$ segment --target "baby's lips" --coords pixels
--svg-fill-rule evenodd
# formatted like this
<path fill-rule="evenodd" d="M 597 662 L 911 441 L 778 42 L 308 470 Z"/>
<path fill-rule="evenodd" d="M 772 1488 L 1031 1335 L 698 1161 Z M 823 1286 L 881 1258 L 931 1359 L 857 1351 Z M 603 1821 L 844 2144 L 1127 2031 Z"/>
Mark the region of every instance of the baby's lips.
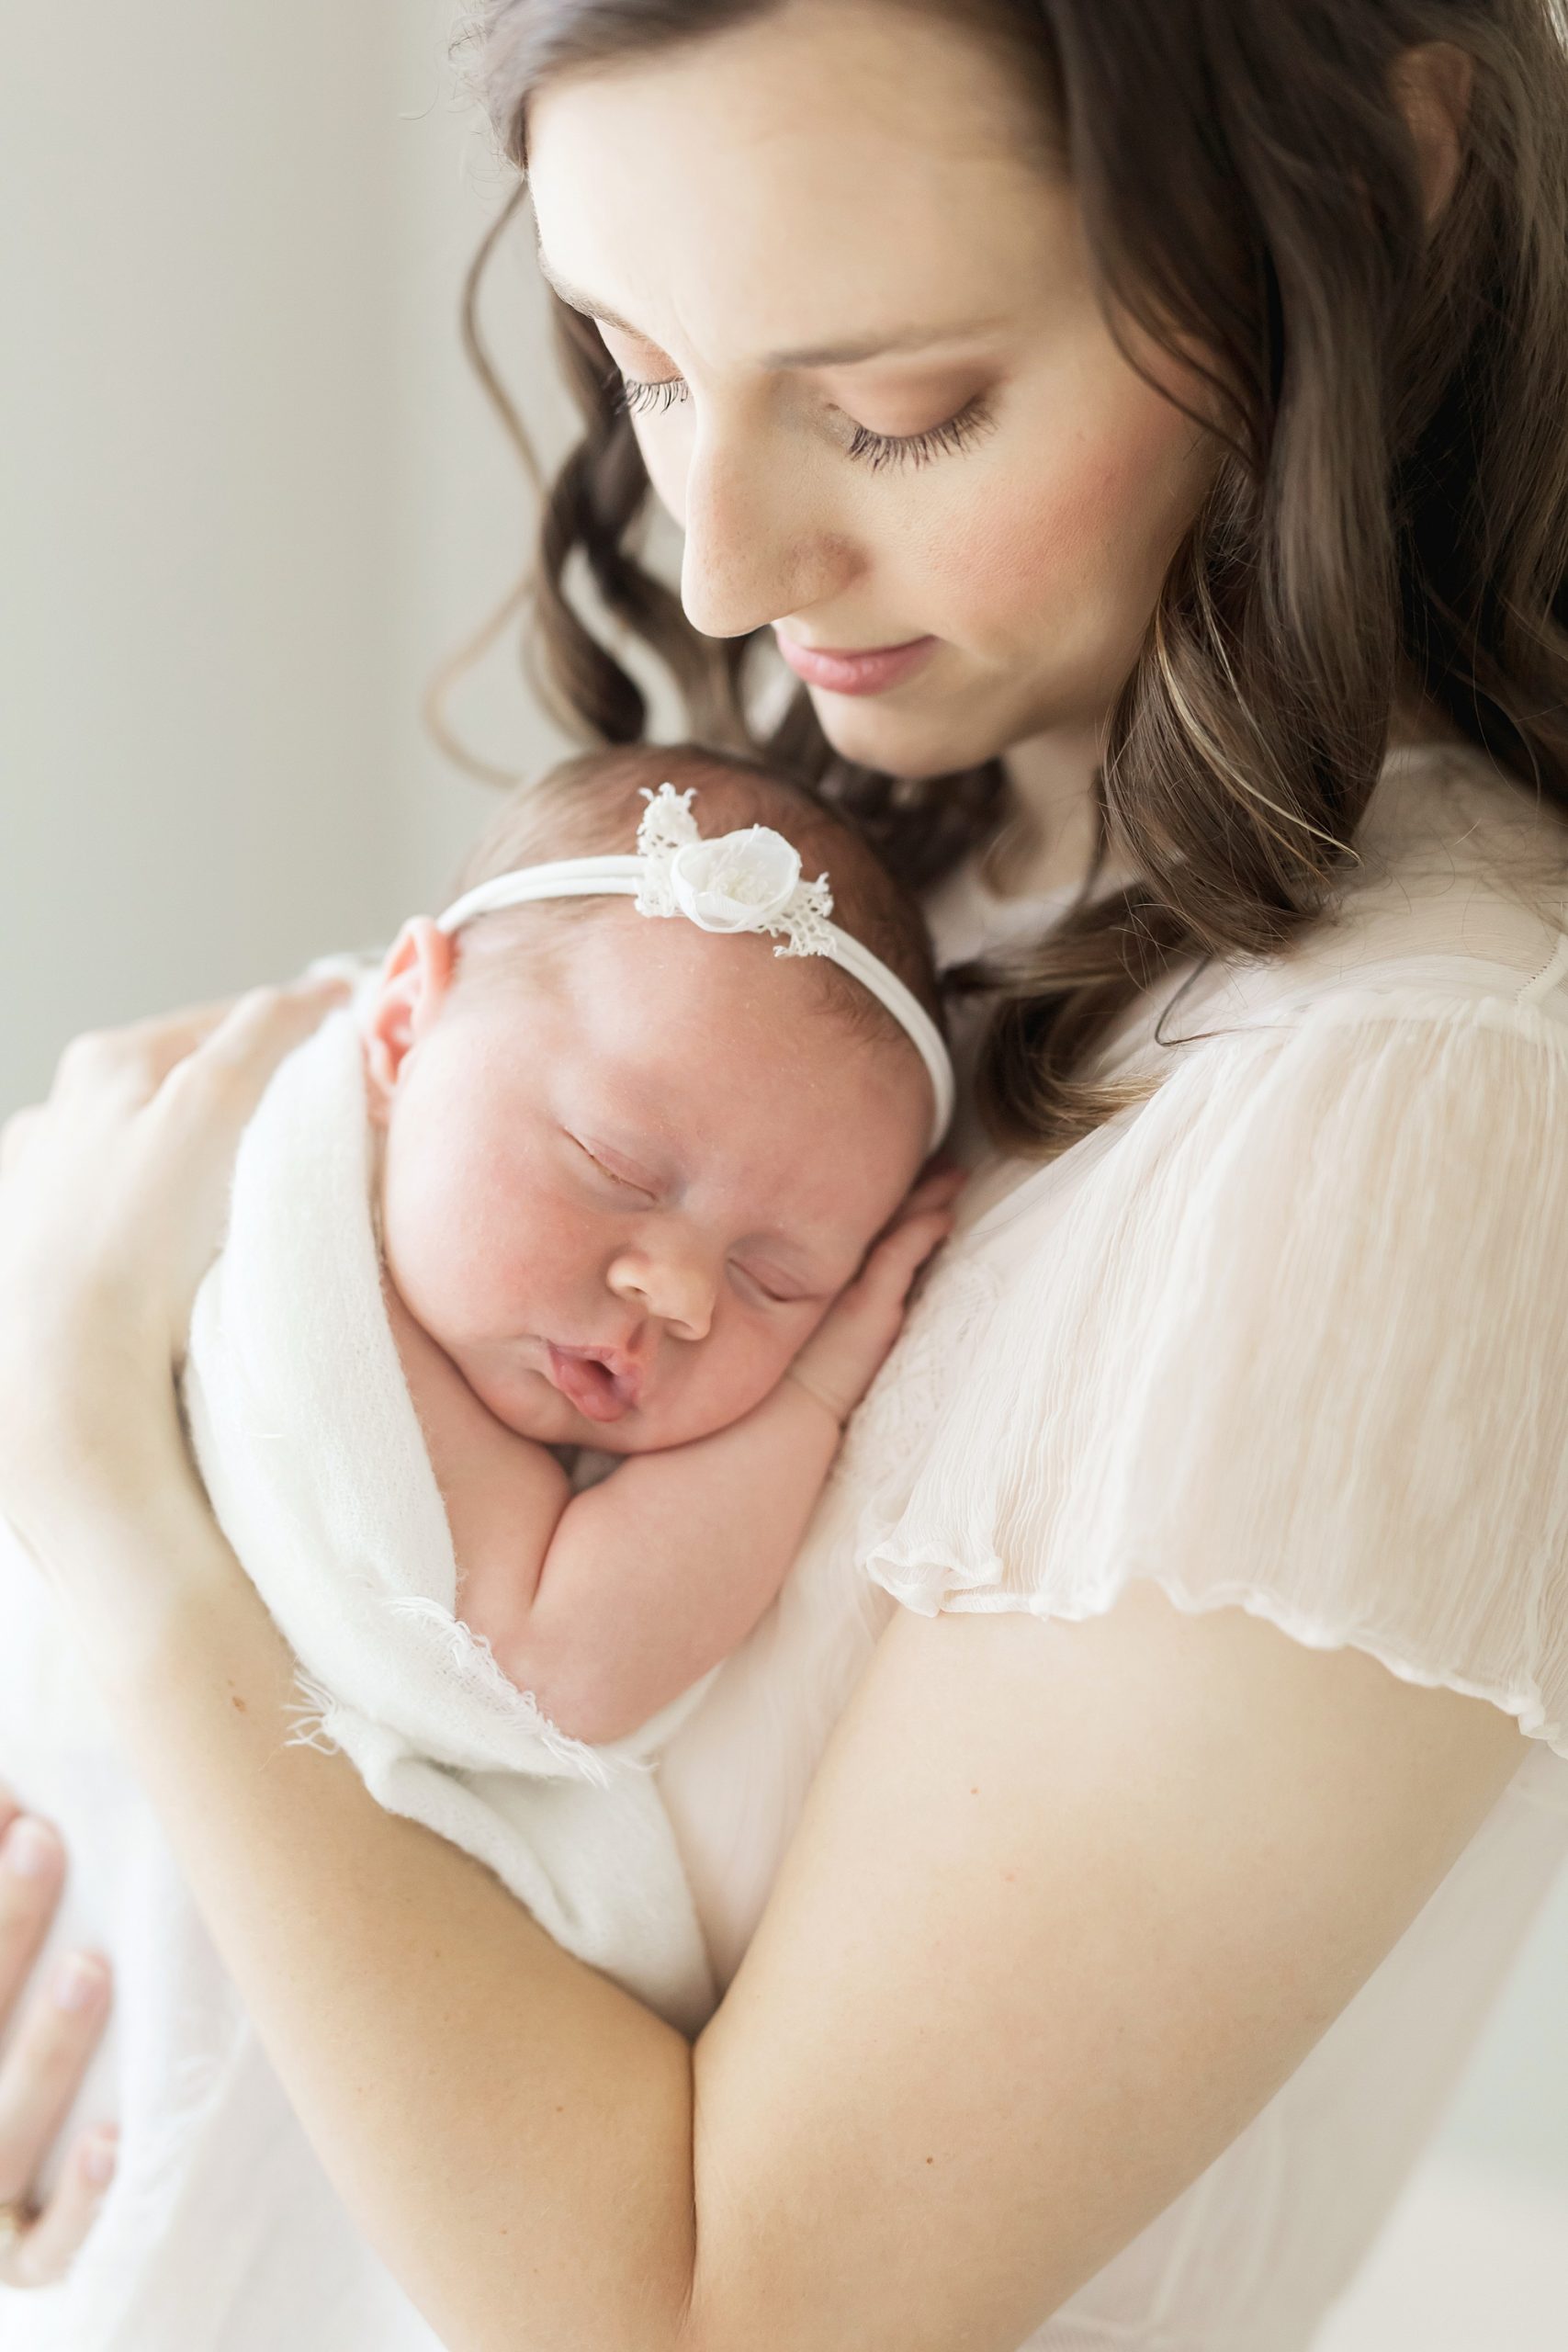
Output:
<path fill-rule="evenodd" d="M 639 1383 L 635 1374 L 617 1374 L 598 1356 L 588 1351 L 565 1350 L 550 1343 L 548 1350 L 552 1379 L 562 1395 L 590 1419 L 605 1424 L 619 1420 L 635 1405 Z"/>

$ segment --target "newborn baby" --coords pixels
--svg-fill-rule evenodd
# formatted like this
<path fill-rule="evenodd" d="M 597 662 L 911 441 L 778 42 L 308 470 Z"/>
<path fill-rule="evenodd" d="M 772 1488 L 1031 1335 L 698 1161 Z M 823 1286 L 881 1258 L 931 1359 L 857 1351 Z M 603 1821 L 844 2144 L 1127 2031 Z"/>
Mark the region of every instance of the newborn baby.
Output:
<path fill-rule="evenodd" d="M 739 1644 L 773 1599 L 795 1555 L 847 1419 L 892 1345 L 911 1280 L 947 1228 L 953 1177 L 910 1189 L 934 1139 L 933 1088 L 944 1082 L 935 984 L 920 919 L 860 840 L 800 793 L 769 776 L 694 752 L 634 751 L 578 760 L 512 804 L 468 862 L 464 898 L 446 918 L 405 925 L 362 1014 L 388 1310 L 452 1531 L 461 1616 L 558 1728 L 587 1742 L 614 1741 L 643 1723 Z M 581 895 L 515 903 L 540 863 L 628 852 L 641 839 L 679 873 L 723 861 L 729 884 L 801 901 L 797 933 L 735 934 L 747 911 L 710 886 L 705 905 L 660 920 L 588 873 Z M 800 952 L 804 933 L 826 928 L 799 876 L 829 869 L 834 921 L 911 998 L 916 1031 L 829 954 Z M 574 1495 L 569 1464 L 579 1447 L 625 1457 L 610 1476 Z"/>
<path fill-rule="evenodd" d="M 193 1446 L 220 1522 L 300 1663 L 303 1736 L 340 1750 L 378 1801 L 488 1867 L 557 1941 L 691 2035 L 711 2016 L 718 1988 L 656 1769 L 664 1741 L 781 1587 L 850 1411 L 896 1335 L 911 1277 L 945 1231 L 955 1177 L 910 1189 L 948 1119 L 952 1082 L 920 922 L 863 844 L 800 793 L 708 754 L 632 752 L 579 761 L 509 805 L 470 864 L 456 907 L 406 926 L 382 968 L 278 1070 L 241 1145 L 226 1241 L 197 1299 L 182 1394 Z M 5 2352 L 439 2352 L 324 2180 L 42 1581 L 0 1530 L 0 1776 L 56 1821 L 76 1861 L 49 1948 L 102 1950 L 117 1974 L 112 2026 L 74 2114 L 120 2121 L 119 2170 L 71 2278 L 46 2297 L 0 2290 Z"/>

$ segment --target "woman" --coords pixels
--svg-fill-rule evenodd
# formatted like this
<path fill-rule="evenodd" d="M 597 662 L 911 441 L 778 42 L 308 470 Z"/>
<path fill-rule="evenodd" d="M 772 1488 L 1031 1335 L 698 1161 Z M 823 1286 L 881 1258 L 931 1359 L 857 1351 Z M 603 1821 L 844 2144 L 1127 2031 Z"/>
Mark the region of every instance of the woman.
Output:
<path fill-rule="evenodd" d="M 490 94 L 529 185 L 590 429 L 550 503 L 542 623 L 559 685 L 613 737 L 641 727 L 638 691 L 565 608 L 569 566 L 671 659 L 708 732 L 738 724 L 745 649 L 767 627 L 807 689 L 780 740 L 925 879 L 949 948 L 1016 950 L 980 1052 L 977 1094 L 996 1136 L 956 1239 L 866 1410 L 781 1605 L 724 1670 L 663 1771 L 728 1996 L 694 2047 L 558 1951 L 467 1860 L 378 1812 L 344 1760 L 284 1745 L 291 1668 L 206 1511 L 181 1444 L 170 1375 L 247 1108 L 323 1001 L 306 988 L 84 1044 L 8 1141 L 0 1205 L 0 1497 L 68 1601 L 233 1973 L 337 2184 L 446 2345 L 723 2347 L 1301 2346 L 1377 2226 L 1568 1838 L 1568 1307 L 1561 1121 L 1567 1103 L 1568 514 L 1568 63 L 1539 0 L 1278 0 L 1276 6 L 992 0 L 499 0 L 483 28 Z M 26 2199 L 96 2013 L 30 2010 L 4 2087 L 13 2267 L 45 2276 L 79 2235 L 85 2188 L 32 2222 Z M 626 552 L 649 482 L 683 529 L 682 620 Z M 53 1880 L 8 1880 L 14 1982 Z"/>

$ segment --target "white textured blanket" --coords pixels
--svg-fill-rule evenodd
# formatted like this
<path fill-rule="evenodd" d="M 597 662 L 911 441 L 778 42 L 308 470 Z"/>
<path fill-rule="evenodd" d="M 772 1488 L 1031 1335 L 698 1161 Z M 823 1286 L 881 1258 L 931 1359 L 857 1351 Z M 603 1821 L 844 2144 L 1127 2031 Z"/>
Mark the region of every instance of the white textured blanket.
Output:
<path fill-rule="evenodd" d="M 283 1068 L 246 1135 L 237 1171 L 228 1242 L 198 1297 L 186 1385 L 186 1411 L 202 1473 L 225 1529 L 302 1664 L 302 1732 L 342 1747 L 384 1806 L 423 1823 L 487 1863 L 560 1944 L 616 1979 L 686 2031 L 705 2021 L 715 1997 L 700 1928 L 650 1765 L 709 1677 L 615 1747 L 588 1748 L 556 1730 L 453 1617 L 457 1574 L 448 1529 L 385 1313 L 370 1204 L 370 1148 L 354 1016 L 342 1012 Z M 77 2113 L 122 2120 L 122 2167 L 94 2236 L 66 2287 L 41 2296 L 0 2293 L 0 2344 L 12 2352 L 434 2352 L 434 2341 L 338 2207 L 250 2030 L 144 1801 L 118 1763 L 110 1733 L 30 1566 L 0 1528 L 0 1775 L 59 1823 L 73 1848 L 73 1881 L 53 1942 L 93 1941 L 115 1961 L 119 1988 L 113 2035 Z"/>

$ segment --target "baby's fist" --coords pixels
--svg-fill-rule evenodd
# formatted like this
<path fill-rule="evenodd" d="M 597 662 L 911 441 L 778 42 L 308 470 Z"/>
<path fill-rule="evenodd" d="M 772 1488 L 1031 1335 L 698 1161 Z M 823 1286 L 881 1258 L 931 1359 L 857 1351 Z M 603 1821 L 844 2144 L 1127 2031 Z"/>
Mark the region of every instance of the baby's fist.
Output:
<path fill-rule="evenodd" d="M 901 1329 L 910 1289 L 918 1273 L 953 1228 L 954 1203 L 966 1180 L 963 1170 L 944 1167 L 915 1187 L 892 1224 L 872 1248 L 858 1276 L 839 1295 L 820 1326 L 796 1356 L 790 1371 L 844 1423 L 878 1373 Z"/>

